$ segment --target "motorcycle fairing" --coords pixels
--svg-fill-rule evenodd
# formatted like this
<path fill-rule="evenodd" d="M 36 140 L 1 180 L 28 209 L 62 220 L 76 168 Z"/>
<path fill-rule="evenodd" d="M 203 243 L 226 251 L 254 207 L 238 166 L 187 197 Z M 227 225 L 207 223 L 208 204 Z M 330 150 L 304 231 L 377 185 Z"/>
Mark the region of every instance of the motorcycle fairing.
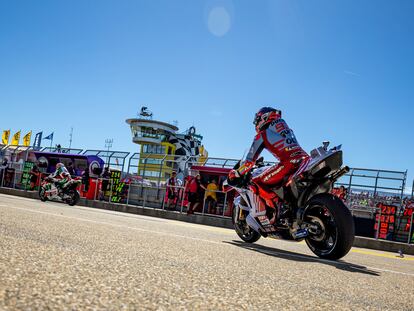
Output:
<path fill-rule="evenodd" d="M 266 214 L 266 209 L 259 210 L 260 205 L 265 205 L 260 202 L 260 198 L 250 190 L 246 189 L 240 189 L 240 197 L 238 197 L 234 200 L 237 216 L 240 210 L 250 211 L 246 218 L 247 224 L 254 230 L 258 232 L 263 232 L 270 233 L 275 231 L 275 227 L 270 221 Z M 245 206 L 241 204 L 241 197 L 249 206 Z"/>

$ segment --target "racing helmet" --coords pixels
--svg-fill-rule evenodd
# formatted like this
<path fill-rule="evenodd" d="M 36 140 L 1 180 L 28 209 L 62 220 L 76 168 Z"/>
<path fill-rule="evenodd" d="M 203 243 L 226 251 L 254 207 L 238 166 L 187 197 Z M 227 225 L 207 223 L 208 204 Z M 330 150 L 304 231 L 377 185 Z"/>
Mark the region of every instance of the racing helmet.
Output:
<path fill-rule="evenodd" d="M 259 132 L 264 129 L 266 125 L 267 125 L 274 120 L 281 118 L 282 112 L 279 110 L 269 107 L 262 107 L 255 115 L 253 123 L 255 126 L 257 132 Z"/>
<path fill-rule="evenodd" d="M 56 169 L 58 169 L 66 166 L 62 163 L 60 162 L 56 164 Z"/>

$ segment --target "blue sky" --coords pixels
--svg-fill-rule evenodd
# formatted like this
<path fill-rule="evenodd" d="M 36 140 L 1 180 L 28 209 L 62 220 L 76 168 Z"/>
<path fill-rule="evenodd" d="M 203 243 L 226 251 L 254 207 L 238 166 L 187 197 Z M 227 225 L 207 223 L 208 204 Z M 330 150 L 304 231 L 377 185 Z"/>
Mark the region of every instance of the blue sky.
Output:
<path fill-rule="evenodd" d="M 241 157 L 255 135 L 251 121 L 255 111 L 262 106 L 274 106 L 283 110 L 285 118 L 306 150 L 310 150 L 326 138 L 336 144 L 343 144 L 346 163 L 351 166 L 400 170 L 408 169 L 410 181 L 414 176 L 413 152 L 414 46 L 414 2 L 409 0 L 321 1 L 270 0 L 210 1 L 185 0 L 169 1 L 156 0 L 140 1 L 0 1 L 0 129 L 55 132 L 55 142 L 68 146 L 70 127 L 74 127 L 73 146 L 84 148 L 104 148 L 105 138 L 114 138 L 113 149 L 135 151 L 125 119 L 135 116 L 142 105 L 148 106 L 157 119 L 168 121 L 178 120 L 181 130 L 194 125 L 204 137 L 204 142 L 211 156 Z"/>

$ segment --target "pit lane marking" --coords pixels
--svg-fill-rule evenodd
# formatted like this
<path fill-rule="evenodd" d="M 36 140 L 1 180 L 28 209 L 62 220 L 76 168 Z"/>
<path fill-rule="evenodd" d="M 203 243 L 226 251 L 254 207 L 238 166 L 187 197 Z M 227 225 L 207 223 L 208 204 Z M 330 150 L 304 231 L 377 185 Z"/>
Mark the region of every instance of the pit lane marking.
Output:
<path fill-rule="evenodd" d="M 414 257 L 400 257 L 397 255 L 387 254 L 372 252 L 363 250 L 355 249 L 351 249 L 351 252 L 356 253 L 367 255 L 394 259 L 401 260 L 414 261 Z"/>

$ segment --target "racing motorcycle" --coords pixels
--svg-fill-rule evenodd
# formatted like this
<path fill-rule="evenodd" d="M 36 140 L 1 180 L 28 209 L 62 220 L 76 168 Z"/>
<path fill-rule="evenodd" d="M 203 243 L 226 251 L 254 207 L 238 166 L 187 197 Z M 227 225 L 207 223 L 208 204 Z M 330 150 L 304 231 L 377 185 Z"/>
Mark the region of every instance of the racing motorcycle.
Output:
<path fill-rule="evenodd" d="M 304 163 L 302 169 L 293 175 L 278 189 L 272 189 L 278 196 L 277 208 L 273 208 L 259 204 L 258 199 L 251 186 L 251 179 L 263 173 L 269 167 L 264 165 L 262 157 L 258 160 L 252 170 L 238 181 L 227 181 L 228 185 L 236 190 L 238 194 L 235 199 L 232 220 L 236 232 L 243 241 L 254 244 L 260 237 L 270 237 L 289 240 L 300 241 L 304 240 L 313 253 L 322 258 L 336 260 L 346 255 L 352 247 L 355 233 L 353 217 L 342 200 L 330 193 L 333 187 L 334 182 L 350 170 L 347 166 L 342 167 L 342 156 L 341 145 L 328 150 L 329 142 L 324 142 L 322 146 L 311 151 L 311 159 Z M 239 161 L 233 169 L 237 169 L 240 165 Z"/>
<path fill-rule="evenodd" d="M 77 188 L 81 183 L 81 179 L 77 178 L 71 179 L 67 182 L 59 189 L 55 184 L 56 180 L 50 177 L 46 177 L 42 182 L 41 186 L 39 190 L 39 194 L 40 200 L 44 202 L 48 200 L 55 200 L 63 202 L 68 204 L 72 206 L 76 205 L 80 199 L 80 195 Z"/>

